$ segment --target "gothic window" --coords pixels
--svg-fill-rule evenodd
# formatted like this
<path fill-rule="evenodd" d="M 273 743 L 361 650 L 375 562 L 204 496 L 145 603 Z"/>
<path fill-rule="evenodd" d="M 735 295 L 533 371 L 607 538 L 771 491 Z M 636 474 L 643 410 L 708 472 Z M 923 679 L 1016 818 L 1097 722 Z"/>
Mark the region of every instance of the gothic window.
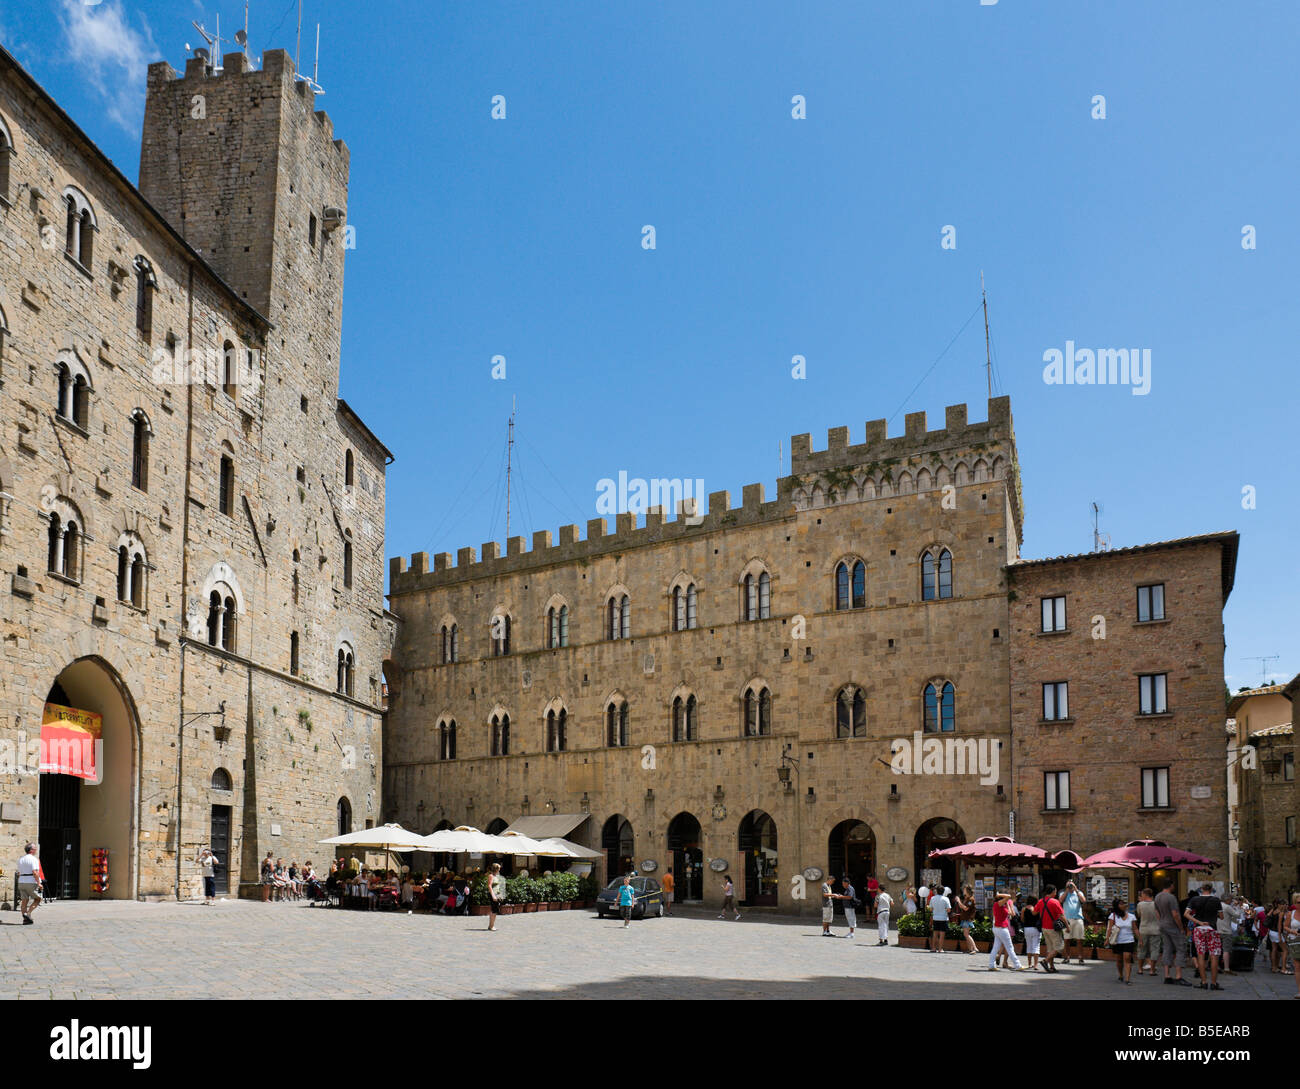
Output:
<path fill-rule="evenodd" d="M 743 702 L 743 728 L 744 736 L 749 737 L 771 735 L 771 694 L 768 688 L 751 685 L 744 693 Z"/>
<path fill-rule="evenodd" d="M 948 549 L 927 549 L 922 555 L 922 600 L 944 599 L 953 597 L 952 574 L 952 555 Z"/>
<path fill-rule="evenodd" d="M 0 116 L 0 201 L 8 202 L 10 195 L 10 160 L 14 152 L 13 142 L 5 120 Z"/>
<path fill-rule="evenodd" d="M 345 588 L 351 588 L 353 584 L 353 546 L 350 539 L 346 539 L 344 543 L 343 579 Z"/>
<path fill-rule="evenodd" d="M 608 747 L 626 747 L 629 743 L 629 706 L 626 700 L 620 698 L 610 701 L 606 709 L 606 739 Z"/>
<path fill-rule="evenodd" d="M 450 664 L 458 661 L 458 625 L 453 621 L 450 625 L 444 624 L 441 628 L 441 664 Z"/>
<path fill-rule="evenodd" d="M 491 623 L 491 641 L 493 657 L 508 656 L 511 652 L 511 619 L 508 614 L 498 613 L 493 616 Z"/>
<path fill-rule="evenodd" d="M 153 294 L 157 286 L 157 280 L 150 262 L 142 255 L 135 258 L 133 264 L 136 276 L 136 328 L 146 342 L 150 340 L 152 327 Z"/>
<path fill-rule="evenodd" d="M 96 219 L 88 200 L 77 188 L 69 186 L 63 193 L 66 209 L 66 229 L 65 252 L 88 273 L 92 268 L 94 235 L 97 229 Z"/>
<path fill-rule="evenodd" d="M 146 577 L 147 565 L 143 544 L 132 534 L 125 534 L 119 540 L 118 552 L 117 587 L 117 600 L 141 609 L 145 608 L 146 594 Z"/>
<path fill-rule="evenodd" d="M 567 709 L 561 708 L 557 711 L 553 709 L 547 712 L 546 721 L 546 752 L 563 752 L 567 750 Z"/>
<path fill-rule="evenodd" d="M 689 694 L 684 698 L 680 696 L 674 698 L 672 708 L 672 741 L 678 741 L 696 740 L 698 735 L 697 726 L 697 700 L 693 694 Z"/>
<path fill-rule="evenodd" d="M 337 679 L 336 692 L 349 696 L 354 695 L 355 665 L 354 653 L 349 645 L 345 644 L 337 652 Z"/>
<path fill-rule="evenodd" d="M 552 605 L 548 610 L 547 619 L 547 645 L 551 650 L 568 646 L 568 621 L 569 617 L 567 604 L 563 604 L 557 607 Z"/>
<path fill-rule="evenodd" d="M 842 610 L 865 608 L 866 603 L 865 584 L 865 565 L 861 560 L 851 562 L 842 560 L 836 567 L 835 582 L 835 609 Z"/>
<path fill-rule="evenodd" d="M 142 491 L 148 491 L 149 451 L 149 443 L 151 435 L 150 422 L 142 409 L 136 409 L 132 414 L 132 485 Z"/>
<path fill-rule="evenodd" d="M 233 398 L 238 397 L 237 368 L 237 351 L 235 345 L 228 340 L 223 343 L 222 370 L 222 385 L 226 394 Z"/>
<path fill-rule="evenodd" d="M 609 598 L 606 605 L 607 615 L 607 638 L 611 640 L 630 637 L 630 599 L 628 595 L 616 593 Z"/>
<path fill-rule="evenodd" d="M 955 688 L 951 682 L 943 682 L 940 686 L 932 682 L 926 685 L 924 691 L 924 705 L 923 728 L 926 733 L 949 732 L 955 731 Z"/>
<path fill-rule="evenodd" d="M 770 618 L 770 574 L 765 570 L 755 574 L 746 574 L 742 582 L 741 593 L 741 618 L 746 621 Z"/>
<path fill-rule="evenodd" d="M 836 738 L 866 737 L 865 696 L 861 690 L 850 685 L 841 689 L 836 698 Z"/>
<path fill-rule="evenodd" d="M 457 727 L 454 719 L 445 719 L 440 722 L 438 727 L 439 735 L 439 760 L 456 760 L 456 733 Z"/>
<path fill-rule="evenodd" d="M 510 719 L 508 713 L 501 712 L 493 714 L 490 720 L 491 744 L 491 756 L 504 756 L 509 755 L 510 731 Z"/>
<path fill-rule="evenodd" d="M 672 593 L 672 630 L 677 631 L 694 629 L 698 626 L 697 613 L 697 590 L 694 583 L 685 583 L 674 587 Z"/>
<path fill-rule="evenodd" d="M 210 592 L 207 632 L 207 641 L 210 646 L 218 647 L 234 653 L 237 647 L 237 605 L 232 591 L 221 583 Z"/>
<path fill-rule="evenodd" d="M 348 449 L 345 454 L 345 461 L 344 486 L 349 489 L 354 486 L 355 471 L 354 456 L 352 450 Z"/>

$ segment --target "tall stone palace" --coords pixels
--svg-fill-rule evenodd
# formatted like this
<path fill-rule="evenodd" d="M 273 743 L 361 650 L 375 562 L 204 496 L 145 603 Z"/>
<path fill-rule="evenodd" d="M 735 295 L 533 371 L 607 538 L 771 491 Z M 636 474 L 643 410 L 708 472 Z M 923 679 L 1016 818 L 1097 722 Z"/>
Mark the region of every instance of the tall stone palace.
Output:
<path fill-rule="evenodd" d="M 265 53 L 260 71 L 234 53 L 219 68 L 196 57 L 180 77 L 165 63 L 150 66 L 138 186 L 127 180 L 11 55 L 0 51 L 0 655 L 0 858 L 16 859 L 24 841 L 38 838 L 49 888 L 56 896 L 136 898 L 192 894 L 200 887 L 193 858 L 200 844 L 214 845 L 223 892 L 257 881 L 259 857 L 320 858 L 319 839 L 379 819 L 383 664 L 395 633 L 382 602 L 386 448 L 338 394 L 349 152 L 282 50 Z"/>

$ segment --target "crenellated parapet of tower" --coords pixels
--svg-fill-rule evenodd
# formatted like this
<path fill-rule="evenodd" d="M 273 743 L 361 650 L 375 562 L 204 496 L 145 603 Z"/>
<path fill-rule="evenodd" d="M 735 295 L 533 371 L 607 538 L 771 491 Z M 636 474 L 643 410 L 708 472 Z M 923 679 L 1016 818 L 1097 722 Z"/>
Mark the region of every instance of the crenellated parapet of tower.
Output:
<path fill-rule="evenodd" d="M 663 506 L 650 506 L 642 519 L 632 512 L 618 513 L 612 533 L 607 518 L 589 519 L 583 538 L 576 523 L 559 527 L 557 539 L 549 529 L 533 533 L 530 550 L 524 536 L 509 537 L 504 555 L 496 541 L 458 549 L 453 563 L 452 553 L 418 553 L 389 560 L 390 594 L 399 594 L 582 560 L 659 543 L 786 518 L 827 506 L 912 496 L 995 481 L 1005 481 L 1017 538 L 1021 535 L 1021 490 L 1009 397 L 989 399 L 987 420 L 968 423 L 966 404 L 947 407 L 943 429 L 927 430 L 925 412 L 907 414 L 904 435 L 889 438 L 885 419 L 868 422 L 864 443 L 850 445 L 847 426 L 828 430 L 826 450 L 814 451 L 808 433 L 791 437 L 791 475 L 777 479 L 777 498 L 768 501 L 763 483 L 744 486 L 740 505 L 732 506 L 730 491 L 711 492 L 704 510 L 691 499 L 678 500 L 674 519 L 667 520 Z"/>

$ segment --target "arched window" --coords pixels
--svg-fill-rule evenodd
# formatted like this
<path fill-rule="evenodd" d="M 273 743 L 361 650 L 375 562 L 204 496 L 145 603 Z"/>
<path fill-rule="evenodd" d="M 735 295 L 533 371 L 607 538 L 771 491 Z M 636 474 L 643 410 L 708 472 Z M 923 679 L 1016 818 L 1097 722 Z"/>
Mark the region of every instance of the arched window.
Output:
<path fill-rule="evenodd" d="M 836 566 L 835 581 L 835 609 L 842 610 L 865 608 L 866 603 L 865 582 L 865 564 L 859 560 L 854 561 L 842 561 Z"/>
<path fill-rule="evenodd" d="M 337 651 L 337 679 L 336 692 L 349 696 L 354 695 L 354 684 L 355 664 L 354 653 L 349 645 L 345 644 Z"/>
<path fill-rule="evenodd" d="M 344 546 L 343 578 L 345 588 L 351 588 L 353 583 L 353 546 L 350 539 L 345 539 Z"/>
<path fill-rule="evenodd" d="M 836 738 L 857 738 L 866 736 L 865 695 L 861 690 L 849 684 L 840 690 L 836 698 Z"/>
<path fill-rule="evenodd" d="M 62 556 L 63 562 L 63 576 L 74 580 L 78 579 L 79 567 L 79 547 L 80 537 L 77 522 L 69 520 L 64 528 Z"/>
<path fill-rule="evenodd" d="M 672 708 L 672 741 L 678 741 L 697 740 L 697 701 L 694 694 L 688 694 L 685 698 L 678 696 L 674 698 Z"/>
<path fill-rule="evenodd" d="M 95 217 L 88 200 L 80 190 L 70 186 L 63 192 L 66 208 L 66 231 L 65 252 L 85 270 L 91 271 L 93 258 L 93 241 L 97 226 Z"/>
<path fill-rule="evenodd" d="M 567 710 L 562 707 L 558 710 L 548 710 L 546 717 L 546 752 L 563 752 L 567 750 Z"/>
<path fill-rule="evenodd" d="M 227 448 L 227 452 L 223 453 L 220 460 L 219 497 L 219 511 L 228 516 L 234 517 L 235 475 L 233 452 Z"/>
<path fill-rule="evenodd" d="M 130 569 L 130 602 L 135 607 L 141 609 L 145 608 L 145 575 L 146 565 L 142 552 L 136 552 L 132 557 Z"/>
<path fill-rule="evenodd" d="M 746 574 L 742 582 L 741 593 L 741 614 L 743 620 L 749 621 L 770 618 L 770 574 L 765 570 L 760 572 Z"/>
<path fill-rule="evenodd" d="M 9 329 L 6 316 L 2 306 L 0 309 L 0 366 L 3 365 L 5 350 L 5 343 L 9 333 Z M 5 161 L 5 156 L 3 148 L 0 148 L 0 165 Z M 0 196 L 4 193 L 0 190 Z"/>
<path fill-rule="evenodd" d="M 73 380 L 72 389 L 72 421 L 84 430 L 88 430 L 89 403 L 90 387 L 85 375 L 77 374 Z"/>
<path fill-rule="evenodd" d="M 454 719 L 443 719 L 439 725 L 439 760 L 456 760 L 456 723 Z"/>
<path fill-rule="evenodd" d="M 59 417 L 66 419 L 72 419 L 72 376 L 67 366 L 60 362 L 56 367 L 58 386 L 56 412 Z"/>
<path fill-rule="evenodd" d="M 127 544 L 121 544 L 118 549 L 117 598 L 120 602 L 129 600 L 130 558 Z"/>
<path fill-rule="evenodd" d="M 458 661 L 458 626 L 454 621 L 449 624 L 443 624 L 440 631 L 441 639 L 441 664 L 450 664 Z"/>
<path fill-rule="evenodd" d="M 146 592 L 147 564 L 144 547 L 139 538 L 130 533 L 124 533 L 119 539 L 118 548 L 117 599 L 140 609 L 145 608 Z"/>
<path fill-rule="evenodd" d="M 207 639 L 208 645 L 215 647 L 220 645 L 223 606 L 220 593 L 215 590 L 209 595 L 209 609 L 207 629 Z"/>
<path fill-rule="evenodd" d="M 57 513 L 51 513 L 48 532 L 48 558 L 47 569 L 51 572 L 62 573 L 63 568 L 62 555 L 63 529 L 60 517 Z"/>
<path fill-rule="evenodd" d="M 354 486 L 354 456 L 352 450 L 348 449 L 345 454 L 345 462 L 344 485 L 348 490 Z"/>
<path fill-rule="evenodd" d="M 142 491 L 148 491 L 150 423 L 147 416 L 142 409 L 136 409 L 131 416 L 133 437 L 132 444 L 132 485 Z"/>
<path fill-rule="evenodd" d="M 136 276 L 136 328 L 146 342 L 150 340 L 152 328 L 152 313 L 153 293 L 157 286 L 157 281 L 151 263 L 141 254 L 134 259 L 133 265 Z"/>
<path fill-rule="evenodd" d="M 927 549 L 922 556 L 922 600 L 931 600 L 949 598 L 953 597 L 952 566 L 952 555 L 948 549 Z"/>
<path fill-rule="evenodd" d="M 626 747 L 629 743 L 629 706 L 626 700 L 619 698 L 610 701 L 606 709 L 606 739 L 608 747 Z"/>
<path fill-rule="evenodd" d="M 218 768 L 214 770 L 211 780 L 211 788 L 215 790 L 228 791 L 232 790 L 233 786 L 231 777 L 228 771 L 223 768 Z"/>
<path fill-rule="evenodd" d="M 504 712 L 493 713 L 490 722 L 491 746 L 490 752 L 492 756 L 504 756 L 509 755 L 510 732 L 510 719 L 508 714 Z"/>
<path fill-rule="evenodd" d="M 497 657 L 510 655 L 511 627 L 511 617 L 504 613 L 497 613 L 492 617 L 491 626 L 491 634 L 492 656 Z"/>
<path fill-rule="evenodd" d="M 300 668 L 300 637 L 297 631 L 291 633 L 290 644 L 290 671 L 291 675 L 297 676 Z"/>
<path fill-rule="evenodd" d="M 237 359 L 236 348 L 232 341 L 226 340 L 223 345 L 222 384 L 225 393 L 232 398 L 238 397 L 237 368 Z"/>
<path fill-rule="evenodd" d="M 219 647 L 233 653 L 237 650 L 237 630 L 238 606 L 232 590 L 224 584 L 219 584 L 209 593 L 209 608 L 207 634 L 207 641 L 210 646 Z"/>
<path fill-rule="evenodd" d="M 558 606 L 553 605 L 548 608 L 547 619 L 546 645 L 550 650 L 568 646 L 568 604 L 562 604 Z"/>
<path fill-rule="evenodd" d="M 694 629 L 698 626 L 697 615 L 697 590 L 694 583 L 684 583 L 674 587 L 672 593 L 672 630 L 677 631 Z"/>
<path fill-rule="evenodd" d="M 943 732 L 951 732 L 955 730 L 955 688 L 951 682 L 944 682 L 939 686 L 932 682 L 926 685 L 924 691 L 924 709 L 923 724 L 924 732 L 930 733 Z"/>
<path fill-rule="evenodd" d="M 237 609 L 235 599 L 231 596 L 227 596 L 224 601 L 222 645 L 225 650 L 235 652 L 237 645 Z"/>
<path fill-rule="evenodd" d="M 630 597 L 626 594 L 615 593 L 607 600 L 607 638 L 611 640 L 630 637 Z"/>
<path fill-rule="evenodd" d="M 10 160 L 14 152 L 12 137 L 4 119 L 0 116 L 0 200 L 8 201 L 10 185 Z"/>
<path fill-rule="evenodd" d="M 765 736 L 771 735 L 771 694 L 769 689 L 764 686 L 751 686 L 744 692 L 743 703 L 743 732 L 746 737 Z"/>

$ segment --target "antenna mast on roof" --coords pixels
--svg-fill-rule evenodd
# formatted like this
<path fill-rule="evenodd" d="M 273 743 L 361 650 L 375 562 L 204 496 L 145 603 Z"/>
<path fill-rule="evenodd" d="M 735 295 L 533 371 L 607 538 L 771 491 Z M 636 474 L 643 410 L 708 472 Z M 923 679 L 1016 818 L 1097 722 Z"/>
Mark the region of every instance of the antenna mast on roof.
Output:
<path fill-rule="evenodd" d="M 1273 655 L 1269 656 L 1248 656 L 1243 660 L 1258 660 L 1261 664 L 1261 688 L 1267 684 L 1267 662 L 1280 659 L 1280 655 Z"/>
<path fill-rule="evenodd" d="M 1104 534 L 1099 531 L 1099 516 L 1101 509 L 1095 501 L 1091 505 L 1093 513 L 1093 528 L 1094 546 L 1093 551 L 1096 552 L 1107 550 L 1110 544 L 1110 538 L 1108 534 Z"/>
<path fill-rule="evenodd" d="M 985 291 L 983 270 L 980 274 L 986 338 L 986 368 L 988 391 L 988 396 L 992 399 L 992 371 L 989 326 L 986 293 Z"/>
<path fill-rule="evenodd" d="M 203 24 L 192 20 L 192 24 L 208 45 L 212 71 L 216 72 L 221 70 L 221 61 L 220 44 L 224 39 L 220 36 L 220 21 L 218 13 L 215 35 L 208 32 Z M 201 51 L 195 50 L 196 55 L 201 55 Z M 191 49 L 187 42 L 186 49 Z"/>
<path fill-rule="evenodd" d="M 512 465 L 512 453 L 514 442 L 515 410 L 515 399 L 512 395 L 512 410 L 508 425 L 508 433 L 506 493 L 506 538 L 508 543 L 510 536 L 511 507 L 510 500 Z"/>

